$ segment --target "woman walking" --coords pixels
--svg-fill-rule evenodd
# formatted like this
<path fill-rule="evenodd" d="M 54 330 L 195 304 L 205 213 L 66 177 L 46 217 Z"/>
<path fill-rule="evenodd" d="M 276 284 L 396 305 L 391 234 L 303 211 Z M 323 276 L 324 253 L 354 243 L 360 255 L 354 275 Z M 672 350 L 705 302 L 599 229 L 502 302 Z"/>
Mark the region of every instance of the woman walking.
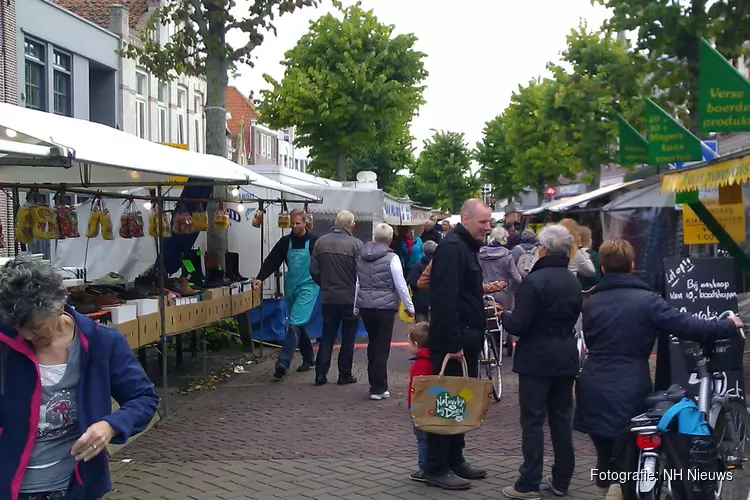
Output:
<path fill-rule="evenodd" d="M 423 242 L 421 238 L 415 236 L 414 230 L 413 228 L 409 228 L 403 240 L 399 245 L 398 253 L 401 260 L 402 267 L 404 270 L 404 277 L 408 277 L 409 273 L 414 266 L 420 261 L 423 256 Z"/>
<path fill-rule="evenodd" d="M 408 315 L 414 317 L 414 306 L 411 300 L 399 257 L 395 255 L 390 247 L 393 237 L 393 229 L 390 225 L 382 223 L 374 228 L 374 241 L 366 242 L 357 261 L 357 282 L 355 296 L 355 311 L 362 319 L 368 334 L 367 356 L 368 360 L 368 375 L 370 386 L 370 400 L 380 400 L 389 398 L 387 368 L 395 318 L 400 302 L 404 303 Z"/>
<path fill-rule="evenodd" d="M 573 237 L 574 243 L 570 255 L 570 261 L 568 266 L 569 270 L 577 276 L 591 277 L 595 276 L 596 271 L 588 253 L 581 248 L 581 235 L 577 222 L 569 218 L 560 220 L 559 224 L 567 229 Z"/>
<path fill-rule="evenodd" d="M 503 227 L 497 227 L 490 232 L 490 244 L 481 248 L 479 254 L 479 264 L 482 271 L 483 283 L 486 284 L 503 281 L 509 286 L 505 291 L 497 292 L 492 294 L 496 302 L 501 306 L 502 310 L 513 310 L 513 293 L 522 280 L 515 263 L 511 251 L 506 247 L 509 235 Z"/>
<path fill-rule="evenodd" d="M 42 261 L 18 259 L 7 263 L 0 274 L 0 410 L 0 498 L 18 500 L 100 500 L 111 489 L 107 444 L 125 444 L 129 438 L 145 429 L 157 411 L 158 397 L 123 335 L 114 328 L 100 325 L 66 305 L 67 292 L 61 274 Z M 119 409 L 112 411 L 112 397 L 119 403 Z"/>

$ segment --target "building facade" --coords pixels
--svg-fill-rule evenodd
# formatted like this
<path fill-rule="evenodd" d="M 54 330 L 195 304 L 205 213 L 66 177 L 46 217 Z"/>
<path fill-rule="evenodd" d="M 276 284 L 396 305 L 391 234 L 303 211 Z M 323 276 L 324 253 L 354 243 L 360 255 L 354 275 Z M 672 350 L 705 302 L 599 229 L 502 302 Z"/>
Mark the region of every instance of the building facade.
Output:
<path fill-rule="evenodd" d="M 279 142 L 279 152 L 278 165 L 292 169 L 303 173 L 307 173 L 308 166 L 310 162 L 309 152 L 309 148 L 299 148 L 294 144 L 296 133 L 296 127 L 291 127 L 280 130 L 278 134 Z"/>
<path fill-rule="evenodd" d="M 12 0 L 8 1 L 0 1 L 0 102 L 14 104 L 18 102 L 18 69 L 17 46 L 18 33 L 17 20 L 17 0 Z"/>

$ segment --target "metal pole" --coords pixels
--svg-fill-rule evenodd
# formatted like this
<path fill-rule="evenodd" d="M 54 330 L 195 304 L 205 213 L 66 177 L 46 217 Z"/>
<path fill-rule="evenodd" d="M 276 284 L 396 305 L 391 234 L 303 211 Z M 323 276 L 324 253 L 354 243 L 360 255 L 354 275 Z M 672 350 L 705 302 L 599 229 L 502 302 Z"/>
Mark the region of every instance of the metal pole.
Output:
<path fill-rule="evenodd" d="M 163 362 L 162 363 L 163 393 L 162 397 L 163 407 L 163 413 L 162 418 L 168 418 L 169 412 L 168 379 L 167 337 L 166 334 L 166 316 L 165 271 L 165 263 L 163 247 L 163 239 L 162 235 L 163 227 L 162 214 L 164 214 L 164 202 L 162 196 L 162 186 L 157 186 L 157 229 L 158 235 L 157 239 L 158 245 L 158 281 L 160 302 L 159 309 L 161 323 L 160 342 Z"/>
<path fill-rule="evenodd" d="M 260 288 L 261 292 L 260 315 L 259 353 L 261 360 L 263 357 L 264 323 L 263 310 L 264 300 L 263 287 L 262 283 Z M 260 261 L 261 267 L 264 259 L 264 247 L 265 213 L 261 219 L 261 224 L 260 231 L 261 229 L 260 252 Z M 262 211 L 264 210 L 264 201 L 259 201 L 258 209 Z"/>
<path fill-rule="evenodd" d="M 15 233 L 15 229 L 18 223 L 17 220 L 17 214 L 20 207 L 19 198 L 19 190 L 16 186 L 12 189 L 13 197 L 13 227 L 12 229 Z M 20 248 L 18 240 L 14 238 L 14 257 L 18 256 Z"/>
<path fill-rule="evenodd" d="M 207 329 L 202 327 L 202 375 L 204 379 L 207 377 Z"/>

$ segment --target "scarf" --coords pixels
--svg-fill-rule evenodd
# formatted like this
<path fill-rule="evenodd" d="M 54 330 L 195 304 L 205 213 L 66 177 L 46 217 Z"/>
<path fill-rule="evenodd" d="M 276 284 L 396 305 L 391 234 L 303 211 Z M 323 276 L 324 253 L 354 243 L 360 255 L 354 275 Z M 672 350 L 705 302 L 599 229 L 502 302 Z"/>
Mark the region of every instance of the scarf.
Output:
<path fill-rule="evenodd" d="M 414 242 L 415 240 L 413 236 L 408 238 L 408 235 L 405 239 L 405 242 L 408 254 L 411 255 L 413 248 Z"/>

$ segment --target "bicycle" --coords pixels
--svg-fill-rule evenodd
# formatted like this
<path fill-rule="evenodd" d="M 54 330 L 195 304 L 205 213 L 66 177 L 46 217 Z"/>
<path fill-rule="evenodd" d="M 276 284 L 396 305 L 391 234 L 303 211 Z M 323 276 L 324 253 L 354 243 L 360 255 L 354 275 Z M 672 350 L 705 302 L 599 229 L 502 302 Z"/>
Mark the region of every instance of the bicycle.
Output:
<path fill-rule="evenodd" d="M 717 370 L 710 370 L 714 345 L 710 343 L 704 346 L 699 344 L 689 351 L 694 362 L 700 380 L 698 397 L 696 402 L 699 409 L 704 415 L 716 438 L 719 457 L 726 472 L 743 468 L 745 460 L 744 441 L 750 437 L 750 416 L 744 400 L 736 389 L 726 390 L 726 376 Z M 676 384 L 667 390 L 649 395 L 645 401 L 651 410 L 631 419 L 632 426 L 630 430 L 635 436 L 636 445 L 639 450 L 638 464 L 639 476 L 636 486 L 636 492 L 641 500 L 659 499 L 661 487 L 666 491 L 667 498 L 674 498 L 670 480 L 666 476 L 663 483 L 655 478 L 661 477 L 662 466 L 661 438 L 657 425 L 665 411 L 689 395 L 682 387 Z M 737 481 L 725 481 L 721 478 L 716 478 L 715 499 L 732 499 L 731 488 Z M 732 311 L 726 311 L 720 315 L 718 319 L 727 319 L 735 315 Z M 746 338 L 743 328 L 739 328 L 738 333 L 744 339 Z M 727 491 L 725 482 L 729 484 L 731 491 Z M 743 443 L 737 441 L 744 437 Z"/>
<path fill-rule="evenodd" d="M 501 371 L 502 363 L 502 349 L 498 348 L 498 339 L 503 340 L 504 333 L 500 319 L 497 315 L 497 305 L 494 299 L 491 295 L 485 295 L 484 298 L 486 318 L 486 327 L 484 333 L 483 345 L 480 354 L 479 363 L 480 371 L 483 366 L 486 376 L 493 382 L 493 396 L 495 401 L 498 402 L 502 399 L 502 375 Z"/>
<path fill-rule="evenodd" d="M 578 354 L 579 356 L 579 373 L 582 371 L 584 362 L 585 362 L 587 355 L 587 350 L 583 334 L 583 330 L 575 332 L 575 336 Z"/>

